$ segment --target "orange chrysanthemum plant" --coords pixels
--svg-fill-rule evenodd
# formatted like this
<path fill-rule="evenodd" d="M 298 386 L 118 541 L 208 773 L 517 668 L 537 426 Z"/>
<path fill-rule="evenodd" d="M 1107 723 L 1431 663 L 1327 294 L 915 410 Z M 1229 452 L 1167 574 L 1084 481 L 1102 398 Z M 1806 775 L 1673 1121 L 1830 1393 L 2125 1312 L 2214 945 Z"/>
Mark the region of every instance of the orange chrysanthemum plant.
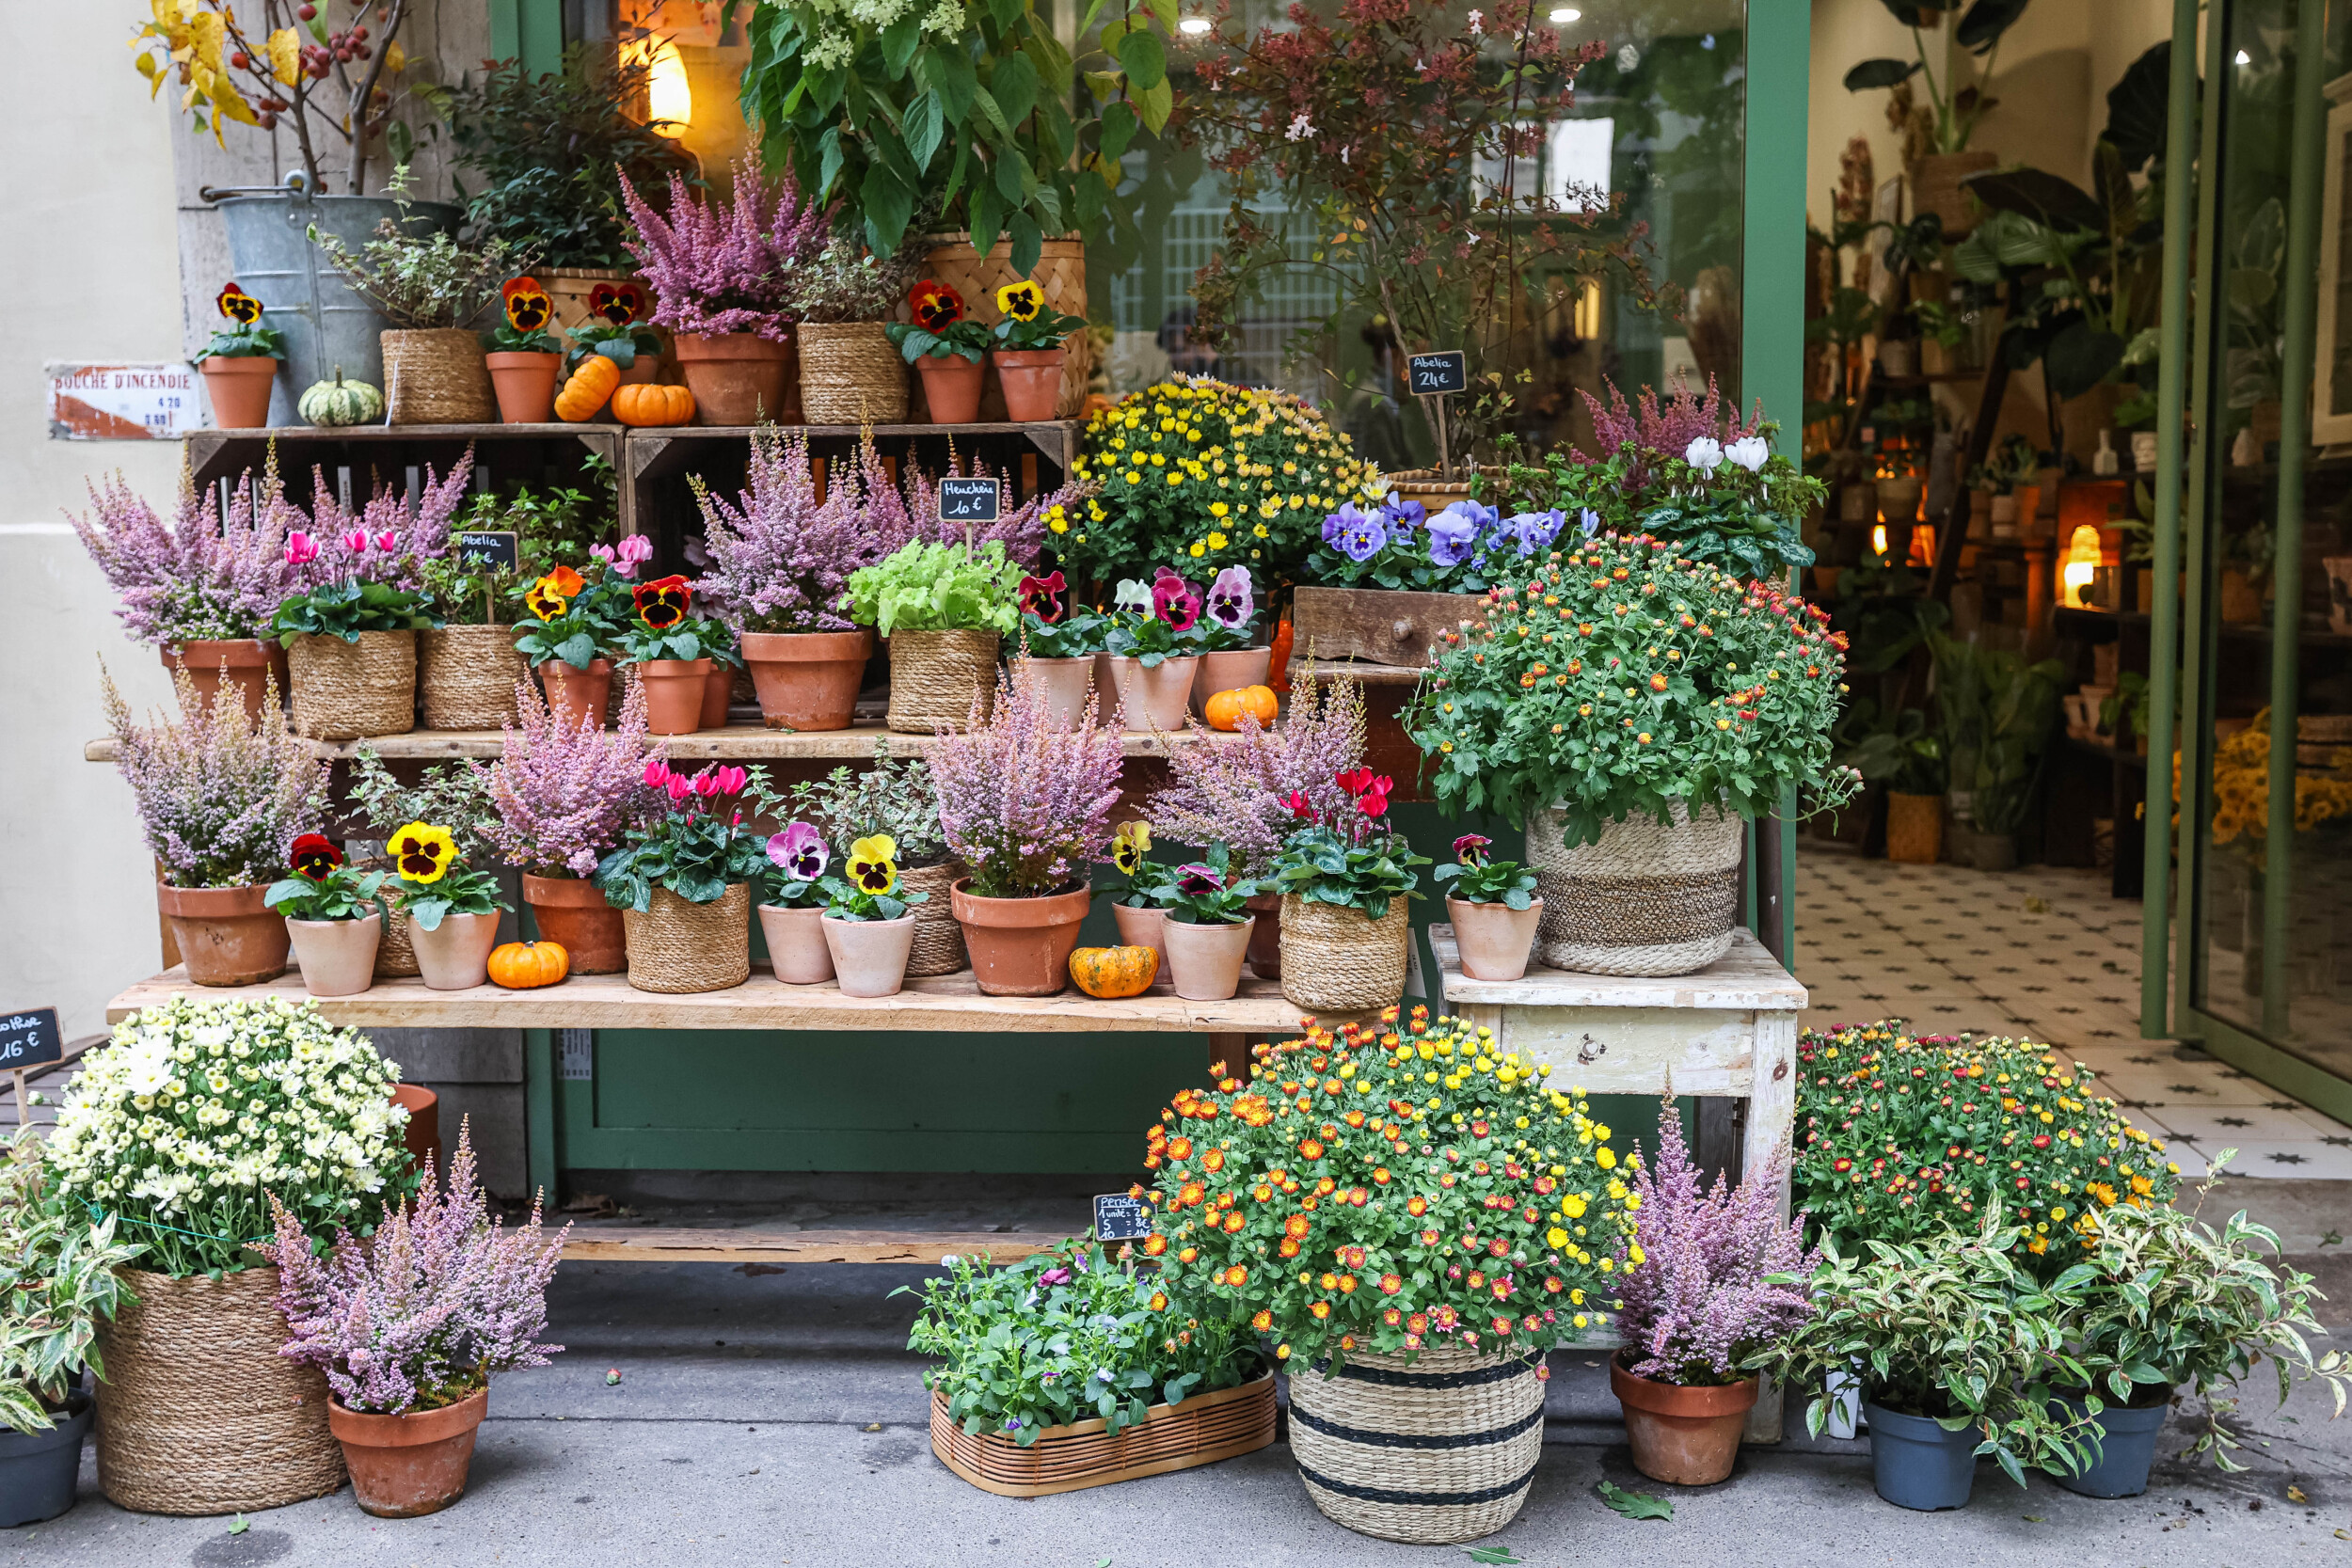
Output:
<path fill-rule="evenodd" d="M 1365 1351 L 1406 1356 L 1447 1343 L 1489 1354 L 1534 1354 L 1607 1324 L 1615 1309 L 1613 1252 L 1633 1227 L 1628 1172 L 1580 1091 L 1558 1092 L 1546 1083 L 1551 1070 L 1497 1052 L 1490 1031 L 1417 1007 L 1402 1024 L 1391 1007 L 1376 1027 L 1330 1030 L 1308 1021 L 1304 1037 L 1253 1046 L 1248 1084 L 1219 1069 L 1214 1089 L 1181 1093 L 1151 1132 L 1147 1164 L 1156 1174 L 1158 1227 L 1142 1251 L 1160 1259 L 1171 1292 L 1205 1306 L 1221 1301 L 1273 1340 L 1277 1359 L 1318 1364 Z"/>

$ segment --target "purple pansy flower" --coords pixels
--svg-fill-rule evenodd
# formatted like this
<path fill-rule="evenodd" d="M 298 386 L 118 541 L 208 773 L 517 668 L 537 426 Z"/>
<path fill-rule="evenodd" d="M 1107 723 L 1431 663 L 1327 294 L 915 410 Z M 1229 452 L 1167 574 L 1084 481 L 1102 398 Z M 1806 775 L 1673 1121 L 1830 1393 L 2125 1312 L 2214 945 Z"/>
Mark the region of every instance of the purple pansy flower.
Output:
<path fill-rule="evenodd" d="M 822 875 L 829 863 L 829 850 L 818 830 L 808 822 L 793 821 L 785 831 L 771 837 L 766 847 L 768 858 L 798 881 L 813 881 Z"/>
<path fill-rule="evenodd" d="M 1178 891 L 1183 894 L 1195 896 L 1224 890 L 1224 879 L 1212 867 L 1199 863 L 1190 863 L 1178 868 Z"/>
<path fill-rule="evenodd" d="M 1337 548 L 1350 560 L 1359 563 L 1369 560 L 1387 546 L 1389 535 L 1381 516 L 1366 516 L 1359 512 L 1345 530 L 1342 531 L 1335 543 Z"/>
<path fill-rule="evenodd" d="M 1428 556 L 1432 563 L 1440 567 L 1452 567 L 1465 561 L 1475 546 L 1480 530 L 1478 520 L 1459 506 L 1450 506 L 1426 518 L 1429 539 Z"/>
<path fill-rule="evenodd" d="M 1546 512 L 1531 512 L 1515 515 L 1502 524 L 1506 536 L 1516 541 L 1521 556 L 1532 555 L 1549 548 L 1565 523 L 1565 514 L 1557 510 Z"/>
<path fill-rule="evenodd" d="M 1364 515 L 1354 502 L 1346 502 L 1324 520 L 1321 534 L 1324 543 L 1336 548 L 1343 535 L 1364 521 Z"/>
<path fill-rule="evenodd" d="M 1421 501 L 1401 498 L 1392 491 L 1381 503 L 1379 512 L 1391 531 L 1408 533 L 1420 528 L 1429 515 Z"/>
<path fill-rule="evenodd" d="M 1580 514 L 1580 531 L 1588 539 L 1596 535 L 1601 529 L 1603 520 L 1600 515 L 1595 509 L 1585 508 Z"/>
<path fill-rule="evenodd" d="M 1158 569 L 1152 590 L 1152 612 L 1177 632 L 1189 630 L 1199 618 L 1202 608 L 1200 596 L 1191 584 L 1169 568 L 1164 566 Z"/>
<path fill-rule="evenodd" d="M 1223 569 L 1212 582 L 1207 598 L 1207 613 L 1214 622 L 1231 631 L 1241 631 L 1248 626 L 1254 616 L 1254 593 L 1248 567 L 1236 565 Z"/>

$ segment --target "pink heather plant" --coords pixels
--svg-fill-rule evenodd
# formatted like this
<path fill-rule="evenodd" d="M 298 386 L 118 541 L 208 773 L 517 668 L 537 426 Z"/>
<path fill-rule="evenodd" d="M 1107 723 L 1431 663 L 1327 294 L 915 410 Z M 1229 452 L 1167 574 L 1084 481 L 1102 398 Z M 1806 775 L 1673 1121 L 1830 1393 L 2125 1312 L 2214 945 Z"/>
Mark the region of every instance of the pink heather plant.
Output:
<path fill-rule="evenodd" d="M 1735 439 L 1761 434 L 1765 423 L 1759 400 L 1750 420 L 1740 422 L 1736 403 L 1727 407 L 1711 373 L 1703 399 L 1690 387 L 1683 372 L 1677 371 L 1668 400 L 1661 407 L 1656 389 L 1645 386 L 1637 404 L 1630 405 L 1613 383 L 1604 383 L 1610 400 L 1606 406 L 1587 392 L 1579 391 L 1594 421 L 1597 457 L 1586 457 L 1580 450 L 1574 453 L 1579 462 L 1606 461 L 1623 451 L 1634 464 L 1628 483 L 1636 488 L 1646 480 L 1645 453 L 1681 458 L 1692 441 L 1705 436 L 1727 447 Z"/>
<path fill-rule="evenodd" d="M 1263 730 L 1246 713 L 1235 737 L 1212 737 L 1193 721 L 1194 745 L 1169 748 L 1169 780 L 1150 797 L 1145 807 L 1155 836 L 1202 847 L 1222 842 L 1232 851 L 1235 876 L 1256 879 L 1268 874 L 1274 856 L 1300 820 L 1286 802 L 1294 791 L 1305 796 L 1317 820 L 1345 821 L 1355 813 L 1355 801 L 1336 778 L 1362 765 L 1366 721 L 1360 687 L 1343 679 L 1323 688 L 1302 672 L 1293 682 L 1288 712 L 1272 730 Z"/>
<path fill-rule="evenodd" d="M 628 829 L 661 816 L 667 801 L 644 782 L 648 763 L 666 754 L 662 743 L 646 744 L 646 709 L 642 683 L 630 682 L 615 731 L 603 732 L 592 715 L 583 715 L 576 728 L 549 710 L 532 682 L 517 682 L 518 725 L 505 729 L 501 759 L 487 769 L 498 817 L 487 832 L 504 861 L 540 876 L 587 878 Z"/>
<path fill-rule="evenodd" d="M 634 231 L 628 244 L 658 297 L 653 321 L 676 331 L 707 334 L 752 333 L 777 342 L 787 341 L 795 270 L 814 263 L 825 249 L 833 211 L 803 200 L 788 170 L 779 182 L 768 182 L 755 151 L 736 166 L 732 199 L 691 190 L 676 172 L 669 177 L 668 215 L 656 214 L 623 175 L 620 189 Z"/>
<path fill-rule="evenodd" d="M 866 532 L 875 543 L 880 560 L 916 539 L 930 543 L 961 544 L 965 537 L 961 526 L 944 523 L 937 513 L 937 479 L 912 464 L 902 465 L 903 484 L 895 484 L 870 443 L 861 455 Z M 1009 493 L 1003 499 L 997 522 L 975 527 L 971 540 L 976 547 L 993 540 L 1002 543 L 1009 559 L 1027 567 L 1038 563 L 1044 540 L 1046 512 L 1057 505 L 1071 506 L 1088 492 L 1073 485 L 1038 496 L 1021 506 L 1011 506 Z M 950 477 L 993 477 L 986 463 L 956 463 Z"/>
<path fill-rule="evenodd" d="M 709 565 L 697 582 L 697 592 L 726 623 L 740 632 L 788 633 L 836 632 L 855 629 L 845 610 L 849 574 L 882 558 L 863 528 L 862 487 L 846 468 L 819 501 L 804 434 L 764 424 L 754 432 L 746 487 L 735 503 L 708 492 L 698 478 L 691 482 L 705 519 L 704 550 Z"/>
<path fill-rule="evenodd" d="M 447 1407 L 484 1390 L 496 1373 L 543 1365 L 564 1347 L 537 1341 L 548 1326 L 545 1295 L 570 1227 L 546 1238 L 536 1200 L 526 1224 L 509 1235 L 479 1189 L 468 1124 L 462 1123 L 444 1192 L 427 1164 L 415 1202 L 394 1208 L 364 1243 L 342 1228 L 326 1257 L 316 1257 L 298 1219 L 273 1202 L 277 1234 L 260 1248 L 280 1271 L 279 1305 L 291 1335 L 279 1354 L 323 1370 L 336 1402 L 354 1412 L 392 1415 Z"/>
<path fill-rule="evenodd" d="M 206 640 L 237 641 L 260 639 L 294 578 L 284 549 L 287 531 L 305 525 L 301 514 L 285 500 L 273 456 L 271 464 L 258 479 L 248 471 L 235 488 L 225 518 L 211 486 L 199 497 L 190 471 L 183 466 L 175 516 L 167 525 L 118 472 L 102 490 L 94 481 L 89 487 L 94 515 L 71 517 L 75 531 L 122 600 L 116 612 L 134 640 L 162 646 Z"/>
<path fill-rule="evenodd" d="M 1821 1256 L 1804 1247 L 1804 1214 L 1782 1221 L 1778 1199 L 1788 1155 L 1785 1143 L 1770 1166 L 1734 1188 L 1721 1176 L 1706 1194 L 1685 1148 L 1678 1114 L 1670 1099 L 1661 1110 L 1659 1156 L 1635 1175 L 1637 1234 L 1617 1249 L 1621 1274 L 1619 1324 L 1631 1374 L 1681 1386 L 1721 1386 L 1742 1380 L 1741 1362 L 1806 1322 L 1815 1310 L 1805 1283 Z M 1772 1275 L 1792 1275 L 1799 1283 L 1769 1284 Z"/>
<path fill-rule="evenodd" d="M 982 897 L 1043 896 L 1084 878 L 1107 847 L 1109 814 L 1119 800 L 1122 747 L 1118 730 L 1098 727 L 1092 696 L 1074 728 L 1062 728 L 1052 718 L 1048 694 L 1025 665 L 1019 676 L 999 675 L 993 713 L 984 723 L 975 702 L 971 730 L 961 735 L 943 729 L 929 759 L 946 842 L 972 870 L 972 892 Z"/>

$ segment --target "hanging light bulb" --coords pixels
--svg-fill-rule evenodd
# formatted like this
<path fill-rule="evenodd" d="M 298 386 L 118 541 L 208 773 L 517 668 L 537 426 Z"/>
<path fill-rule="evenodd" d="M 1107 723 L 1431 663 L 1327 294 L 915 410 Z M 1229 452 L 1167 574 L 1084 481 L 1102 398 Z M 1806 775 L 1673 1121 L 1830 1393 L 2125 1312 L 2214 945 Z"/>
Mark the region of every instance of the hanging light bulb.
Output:
<path fill-rule="evenodd" d="M 1214 24 L 1206 18 L 1198 16 L 1188 16 L 1182 19 L 1179 24 L 1179 31 L 1184 34 L 1195 37 L 1209 34 L 1213 29 Z"/>
<path fill-rule="evenodd" d="M 1555 25 L 1565 25 L 1581 20 L 1581 11 L 1572 7 L 1557 7 L 1549 11 L 1549 21 Z"/>

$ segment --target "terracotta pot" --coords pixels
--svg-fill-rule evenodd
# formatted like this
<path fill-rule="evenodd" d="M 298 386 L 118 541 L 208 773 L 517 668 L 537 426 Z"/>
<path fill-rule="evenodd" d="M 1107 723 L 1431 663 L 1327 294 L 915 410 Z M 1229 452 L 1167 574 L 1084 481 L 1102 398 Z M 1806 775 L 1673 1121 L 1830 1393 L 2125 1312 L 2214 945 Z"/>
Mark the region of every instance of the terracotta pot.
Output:
<path fill-rule="evenodd" d="M 408 916 L 409 935 L 425 986 L 436 990 L 463 990 L 487 984 L 487 958 L 497 942 L 500 914 L 495 911 L 485 913 L 447 913 L 434 929 L 428 930 Z"/>
<path fill-rule="evenodd" d="M 381 912 L 373 911 L 358 919 L 317 921 L 287 919 L 285 924 L 307 992 L 315 997 L 341 997 L 367 991 L 372 986 L 376 951 L 381 939 L 383 924 Z"/>
<path fill-rule="evenodd" d="M 930 421 L 935 424 L 965 424 L 977 421 L 985 367 L 953 353 L 943 358 L 926 356 L 914 361 L 921 377 Z"/>
<path fill-rule="evenodd" d="M 835 970 L 824 931 L 819 927 L 823 908 L 791 908 L 762 904 L 756 910 L 774 976 L 779 982 L 797 985 L 818 984 L 834 978 Z M 903 971 L 903 957 L 898 967 Z"/>
<path fill-rule="evenodd" d="M 1208 699 L 1220 691 L 1268 684 L 1272 649 L 1266 646 L 1207 653 L 1200 656 L 1191 692 L 1192 710 L 1204 715 Z"/>
<path fill-rule="evenodd" d="M 1755 1377 L 1729 1386 L 1686 1386 L 1637 1377 L 1625 1370 L 1621 1355 L 1611 1358 L 1610 1385 L 1621 1402 L 1635 1467 L 1645 1477 L 1674 1485 L 1712 1485 L 1728 1478 L 1735 1463 L 1747 1413 L 1757 1402 L 1758 1384 Z"/>
<path fill-rule="evenodd" d="M 1081 925 L 1091 907 L 1092 889 L 1083 885 L 1062 892 L 1033 897 L 992 898 L 973 895 L 968 879 L 957 881 L 951 891 L 952 911 L 962 928 L 978 989 L 987 995 L 1043 996 L 1057 994 L 1068 985 L 1068 958 L 1078 943 Z"/>
<path fill-rule="evenodd" d="M 1184 731 L 1199 656 L 1169 657 L 1154 668 L 1146 669 L 1138 658 L 1115 656 L 1110 659 L 1121 722 L 1125 729 L 1168 734 Z"/>
<path fill-rule="evenodd" d="M 521 888 L 541 937 L 565 948 L 570 974 L 619 974 L 627 969 L 622 912 L 610 905 L 601 892 L 586 879 L 541 877 L 524 873 Z"/>
<path fill-rule="evenodd" d="M 502 423 L 546 423 L 553 420 L 553 404 L 562 365 L 562 356 L 556 353 L 494 352 L 485 355 Z"/>
<path fill-rule="evenodd" d="M 692 734 L 701 727 L 704 696 L 713 660 L 706 658 L 691 660 L 662 659 L 641 662 L 634 667 L 644 687 L 648 734 L 666 736 Z"/>
<path fill-rule="evenodd" d="M 1121 945 L 1150 947 L 1157 957 L 1160 974 L 1168 973 L 1169 953 L 1164 939 L 1165 911 L 1156 906 L 1130 906 L 1114 901 L 1111 905 Z"/>
<path fill-rule="evenodd" d="M 356 1500 L 364 1513 L 379 1517 L 406 1518 L 432 1513 L 450 1507 L 463 1497 L 479 1428 L 486 1413 L 487 1387 L 456 1403 L 440 1409 L 392 1416 L 350 1412 L 329 1397 L 328 1426 L 342 1445 L 350 1472 Z"/>
<path fill-rule="evenodd" d="M 212 356 L 199 362 L 212 407 L 215 429 L 253 429 L 267 427 L 270 400 L 278 360 L 269 356 Z"/>
<path fill-rule="evenodd" d="M 975 249 L 965 233 L 925 234 L 927 274 L 959 292 L 974 320 L 992 327 L 1004 319 L 994 301 L 998 288 L 1025 278 L 1038 284 L 1050 310 L 1084 317 L 1088 309 L 1086 251 L 1082 235 L 1074 232 L 1044 237 L 1037 259 L 1025 269 L 1012 266 L 1012 240 L 1001 239 L 984 253 Z M 1095 361 L 1091 336 L 1080 330 L 1070 335 L 1059 350 L 1064 362 L 1057 418 L 1075 419 L 1083 407 Z M 989 421 L 1006 420 L 1000 389 L 992 385 L 983 395 L 978 417 Z"/>
<path fill-rule="evenodd" d="M 1059 346 L 1050 349 L 1022 350 L 997 349 L 991 352 L 1009 421 L 1023 423 L 1052 421 L 1059 397 L 1064 356 Z"/>
<path fill-rule="evenodd" d="M 851 921 L 826 915 L 818 922 L 842 995 L 852 997 L 883 997 L 900 992 L 914 937 L 915 915 L 911 912 L 892 921 Z"/>
<path fill-rule="evenodd" d="M 1915 795 L 1891 791 L 1887 795 L 1886 855 L 1890 861 L 1904 863 L 1931 864 L 1940 860 L 1944 799 L 1938 795 Z"/>
<path fill-rule="evenodd" d="M 1114 657 L 1105 651 L 1092 655 L 1092 673 L 1093 688 L 1098 696 L 1098 721 L 1103 725 L 1116 727 L 1121 722 L 1116 680 Z"/>
<path fill-rule="evenodd" d="M 1495 981 L 1512 981 L 1524 977 L 1543 908 L 1541 897 L 1532 899 L 1528 911 L 1516 911 L 1502 903 L 1473 903 L 1449 895 L 1445 905 L 1454 927 L 1461 966 L 1466 977 Z"/>
<path fill-rule="evenodd" d="M 558 658 L 550 658 L 537 667 L 549 708 L 568 727 L 578 729 L 585 716 L 593 715 L 596 726 L 602 729 L 606 724 L 613 671 L 611 660 L 597 657 L 583 672 Z"/>
<path fill-rule="evenodd" d="M 354 641 L 332 636 L 298 636 L 289 649 L 290 694 L 294 729 L 308 739 L 344 740 L 410 733 L 416 722 L 417 639 L 414 630 L 358 631 Z"/>
<path fill-rule="evenodd" d="M 1262 978 L 1278 981 L 1281 975 L 1280 950 L 1280 923 L 1281 896 L 1278 894 L 1268 894 L 1248 899 L 1246 906 L 1254 913 L 1255 922 L 1249 944 L 1248 962 L 1253 974 Z"/>
<path fill-rule="evenodd" d="M 872 630 L 862 628 L 850 631 L 787 634 L 744 632 L 740 649 L 754 681 L 764 721 L 768 728 L 800 731 L 826 731 L 849 728 L 873 642 Z"/>
<path fill-rule="evenodd" d="M 185 668 L 197 693 L 208 709 L 222 689 L 224 678 L 238 691 L 250 720 L 259 721 L 266 710 L 268 676 L 275 674 L 278 700 L 282 702 L 290 687 L 285 650 L 274 641 L 198 640 L 159 649 L 161 660 L 167 672 Z"/>
<path fill-rule="evenodd" d="M 1219 1001 L 1233 998 L 1257 919 L 1252 917 L 1232 925 L 1190 924 L 1170 919 L 1162 922 L 1171 985 L 1178 996 L 1190 1000 Z"/>
<path fill-rule="evenodd" d="M 796 358 L 792 342 L 775 342 L 750 333 L 719 334 L 677 333 L 675 351 L 686 387 L 693 393 L 700 423 L 716 426 L 750 426 L 765 420 L 780 423 L 799 423 Z"/>
<path fill-rule="evenodd" d="M 1016 679 L 1025 668 L 1044 689 L 1049 716 L 1057 726 L 1075 730 L 1083 721 L 1088 695 L 1093 690 L 1095 655 L 1066 657 L 1018 657 L 1012 661 Z"/>
<path fill-rule="evenodd" d="M 735 667 L 723 660 L 713 658 L 706 680 L 699 717 L 699 727 L 703 730 L 723 729 L 726 724 L 735 671 Z"/>
<path fill-rule="evenodd" d="M 263 903 L 266 884 L 200 889 L 157 883 L 157 906 L 167 923 L 191 982 L 199 986 L 229 987 L 250 985 L 276 978 L 286 971 L 290 941 L 285 919 Z"/>
<path fill-rule="evenodd" d="M 421 1164 L 437 1160 L 440 1144 L 437 1095 L 435 1091 L 411 1084 L 393 1085 L 390 1097 L 394 1104 L 405 1109 L 410 1114 L 403 1131 L 405 1149 Z"/>

